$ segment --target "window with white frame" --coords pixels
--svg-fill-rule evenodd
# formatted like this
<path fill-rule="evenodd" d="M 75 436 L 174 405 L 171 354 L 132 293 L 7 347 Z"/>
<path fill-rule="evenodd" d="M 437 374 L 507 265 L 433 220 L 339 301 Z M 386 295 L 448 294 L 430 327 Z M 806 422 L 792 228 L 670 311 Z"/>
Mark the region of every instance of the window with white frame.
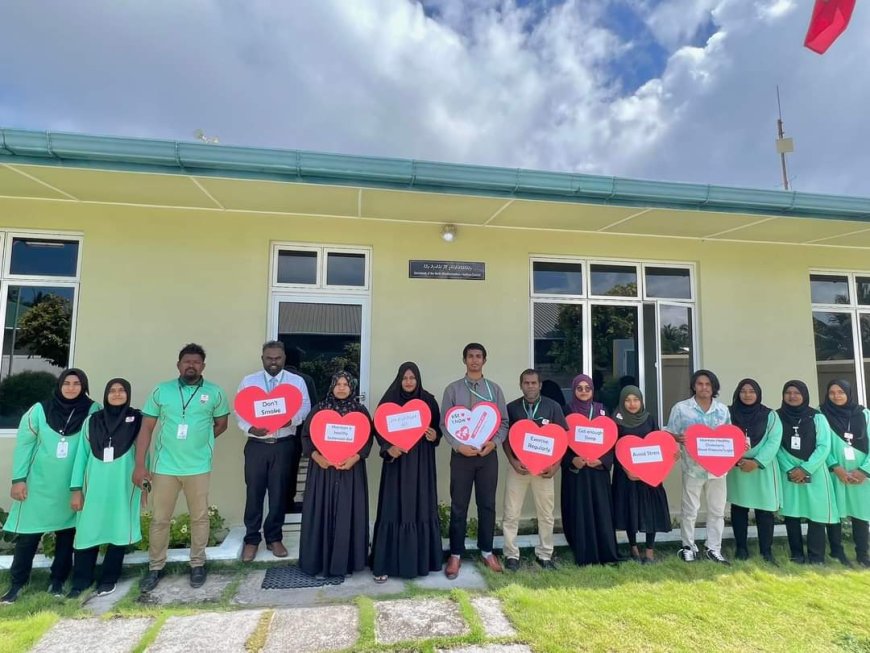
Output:
<path fill-rule="evenodd" d="M 810 275 L 810 283 L 818 391 L 819 400 L 823 400 L 827 385 L 832 379 L 847 379 L 856 390 L 859 403 L 867 404 L 870 399 L 870 310 L 870 272 L 853 272 L 813 271 Z"/>
<path fill-rule="evenodd" d="M 673 403 L 682 398 L 696 364 L 694 266 L 690 264 L 629 261 L 590 260 L 565 257 L 532 257 L 530 275 L 532 337 L 531 350 L 532 364 L 548 379 L 558 384 L 566 400 L 570 399 L 570 385 L 573 377 L 580 372 L 590 374 L 596 382 L 598 397 L 610 410 L 615 407 L 621 385 L 638 384 L 644 392 L 648 409 L 660 418 L 667 415 Z"/>
<path fill-rule="evenodd" d="M 34 403 L 50 396 L 59 373 L 71 364 L 75 334 L 75 320 L 79 289 L 81 236 L 71 235 L 0 231 L 0 249 L 2 256 L 0 263 L 0 312 L 3 316 L 3 328 L 0 340 L 2 351 L 0 362 L 0 430 L 15 429 L 23 413 Z"/>
<path fill-rule="evenodd" d="M 317 246 L 282 244 L 276 244 L 273 248 L 271 285 L 276 289 L 331 290 L 345 292 L 368 291 L 370 250 L 327 246 Z"/>

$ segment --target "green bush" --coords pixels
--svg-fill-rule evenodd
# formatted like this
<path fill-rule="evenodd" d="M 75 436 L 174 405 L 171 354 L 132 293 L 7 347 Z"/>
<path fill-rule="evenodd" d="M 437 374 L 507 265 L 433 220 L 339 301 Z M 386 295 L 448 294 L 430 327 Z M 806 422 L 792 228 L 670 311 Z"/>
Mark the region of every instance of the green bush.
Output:
<path fill-rule="evenodd" d="M 190 515 L 186 513 L 170 519 L 170 535 L 169 548 L 189 548 L 191 543 L 190 524 Z M 220 514 L 217 506 L 210 506 L 208 510 L 210 526 L 208 546 L 216 546 L 225 534 L 225 520 Z M 144 512 L 141 517 L 142 540 L 135 546 L 140 550 L 148 550 L 152 517 L 151 512 Z"/>
<path fill-rule="evenodd" d="M 438 505 L 438 509 L 440 524 L 440 530 L 442 538 L 449 538 L 450 504 L 441 501 Z M 478 537 L 478 519 L 475 517 L 469 517 L 467 523 L 466 536 L 472 538 Z"/>
<path fill-rule="evenodd" d="M 48 372 L 34 371 L 23 371 L 9 376 L 0 383 L 0 416 L 18 420 L 31 405 L 50 398 L 57 384 L 57 377 Z"/>

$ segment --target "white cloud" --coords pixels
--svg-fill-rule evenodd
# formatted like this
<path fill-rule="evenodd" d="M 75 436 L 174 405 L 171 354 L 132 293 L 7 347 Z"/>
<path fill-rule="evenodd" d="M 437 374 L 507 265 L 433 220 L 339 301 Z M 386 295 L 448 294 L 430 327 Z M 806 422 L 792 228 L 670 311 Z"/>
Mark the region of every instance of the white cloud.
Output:
<path fill-rule="evenodd" d="M 511 0 L 427 0 L 427 8 L 409 0 L 312 0 L 296 2 L 212 0 L 72 3 L 58 1 L 0 4 L 0 80 L 0 126 L 188 139 L 197 127 L 227 143 L 528 167 L 773 188 L 778 182 L 778 162 L 774 151 L 776 83 L 782 86 L 787 131 L 797 139 L 790 163 L 797 189 L 867 195 L 868 154 L 860 145 L 870 134 L 864 115 L 870 102 L 870 86 L 861 83 L 869 53 L 870 12 L 857 7 L 850 30 L 822 58 L 801 47 L 810 9 L 791 0 L 669 0 L 633 3 L 669 56 L 665 71 L 626 96 L 614 75 L 635 43 L 608 30 L 604 19 L 615 0 L 575 0 L 518 6 Z M 712 21 L 716 31 L 702 47 L 690 46 L 699 29 Z"/>

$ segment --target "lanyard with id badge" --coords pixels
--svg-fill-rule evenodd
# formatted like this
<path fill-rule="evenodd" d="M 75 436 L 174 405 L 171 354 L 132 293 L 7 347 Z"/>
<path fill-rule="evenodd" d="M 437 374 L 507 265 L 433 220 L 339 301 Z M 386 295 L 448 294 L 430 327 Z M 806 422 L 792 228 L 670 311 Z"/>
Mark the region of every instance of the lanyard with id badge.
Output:
<path fill-rule="evenodd" d="M 186 413 L 188 407 L 197 393 L 202 387 L 202 381 L 200 381 L 193 389 L 192 393 L 185 403 L 184 399 L 181 381 L 179 381 L 179 393 L 182 406 L 182 423 L 179 423 L 177 429 L 177 440 L 186 440 L 188 436 L 188 424 L 185 423 Z"/>
<path fill-rule="evenodd" d="M 67 419 L 64 428 L 60 430 L 61 440 L 57 443 L 56 452 L 56 459 L 66 459 L 69 454 L 69 443 L 66 439 L 66 431 L 75 412 L 73 409 Z"/>
<path fill-rule="evenodd" d="M 856 457 L 854 448 L 852 444 L 852 441 L 854 437 L 852 433 L 847 431 L 848 432 L 844 432 L 843 437 L 846 442 L 846 446 L 844 448 L 844 457 L 846 461 L 855 461 Z"/>

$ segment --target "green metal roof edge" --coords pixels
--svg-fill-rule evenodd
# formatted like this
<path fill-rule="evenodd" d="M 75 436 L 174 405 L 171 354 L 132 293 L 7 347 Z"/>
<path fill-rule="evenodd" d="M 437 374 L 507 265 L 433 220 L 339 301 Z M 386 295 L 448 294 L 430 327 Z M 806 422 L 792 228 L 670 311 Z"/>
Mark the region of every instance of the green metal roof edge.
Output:
<path fill-rule="evenodd" d="M 126 138 L 0 128 L 0 163 L 80 167 L 113 170 L 228 177 L 385 188 L 554 201 L 772 215 L 870 221 L 870 198 L 645 180 L 605 176 L 374 157 L 150 139 Z"/>

